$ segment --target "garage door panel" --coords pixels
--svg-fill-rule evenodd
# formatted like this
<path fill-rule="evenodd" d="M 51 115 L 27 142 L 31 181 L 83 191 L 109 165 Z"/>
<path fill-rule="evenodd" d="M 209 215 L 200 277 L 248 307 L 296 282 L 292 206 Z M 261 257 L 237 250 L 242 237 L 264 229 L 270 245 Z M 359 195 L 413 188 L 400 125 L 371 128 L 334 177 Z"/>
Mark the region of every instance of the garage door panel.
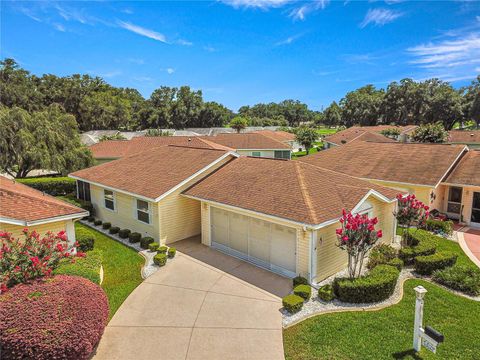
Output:
<path fill-rule="evenodd" d="M 263 266 L 269 266 L 270 260 L 270 223 L 266 222 L 262 220 L 251 218 L 250 222 L 249 235 L 249 257 L 252 261 L 257 263 Z"/>
<path fill-rule="evenodd" d="M 229 239 L 231 248 L 237 251 L 237 252 L 244 253 L 246 259 L 248 252 L 248 217 L 239 214 L 231 213 L 229 215 Z M 241 256 L 241 254 L 237 254 L 236 256 Z"/>
<path fill-rule="evenodd" d="M 270 262 L 275 266 L 295 273 L 296 263 L 296 232 L 294 229 L 279 225 L 273 223 L 272 228 L 272 233 L 271 237 L 272 245 L 271 247 Z"/>

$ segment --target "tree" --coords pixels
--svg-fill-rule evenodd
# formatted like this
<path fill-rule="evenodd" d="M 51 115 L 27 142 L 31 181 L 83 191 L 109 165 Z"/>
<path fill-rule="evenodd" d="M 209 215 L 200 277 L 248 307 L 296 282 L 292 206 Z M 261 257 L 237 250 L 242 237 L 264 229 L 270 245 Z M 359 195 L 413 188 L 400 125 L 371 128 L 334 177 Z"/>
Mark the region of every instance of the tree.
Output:
<path fill-rule="evenodd" d="M 426 143 L 442 143 L 446 141 L 448 137 L 448 133 L 445 129 L 441 122 L 436 123 L 431 123 L 422 125 L 415 129 L 411 135 L 411 139 L 415 142 Z"/>
<path fill-rule="evenodd" d="M 302 126 L 297 129 L 295 136 L 296 137 L 296 141 L 305 147 L 307 156 L 309 153 L 309 151 L 315 141 L 317 141 L 319 136 L 316 130 L 316 129 L 304 126 Z"/>
<path fill-rule="evenodd" d="M 286 119 L 290 126 L 298 126 L 302 123 L 308 122 L 313 119 L 313 113 L 309 110 L 307 105 L 297 100 L 285 100 L 278 104 L 283 114 L 284 118 Z"/>
<path fill-rule="evenodd" d="M 343 110 L 342 113 L 342 122 L 348 127 L 357 124 L 364 126 L 368 126 L 375 125 L 382 121 L 381 108 L 384 96 L 384 90 L 378 90 L 372 85 L 368 85 L 354 91 L 347 93 L 345 97 L 340 100 L 340 105 Z"/>
<path fill-rule="evenodd" d="M 460 93 L 463 97 L 463 106 L 464 121 L 473 120 L 475 122 L 477 129 L 480 124 L 480 74 L 469 86 L 462 88 Z"/>
<path fill-rule="evenodd" d="M 214 102 L 205 102 L 202 107 L 196 121 L 190 123 L 188 127 L 222 127 L 227 124 L 232 117 L 233 116 L 233 112 L 224 106 L 218 103 Z"/>
<path fill-rule="evenodd" d="M 146 133 L 145 134 L 146 137 L 157 137 L 168 136 L 172 136 L 172 134 L 170 131 L 166 130 L 164 131 L 160 129 L 148 129 Z"/>
<path fill-rule="evenodd" d="M 397 195 L 398 205 L 398 209 L 394 214 L 397 220 L 399 225 L 404 228 L 402 234 L 402 246 L 408 246 L 412 245 L 411 243 L 410 228 L 413 226 L 417 226 L 421 225 L 425 223 L 429 216 L 429 207 L 424 204 L 416 198 L 414 194 L 406 196 L 401 194 Z"/>
<path fill-rule="evenodd" d="M 364 258 L 366 254 L 382 236 L 382 230 L 375 230 L 375 226 L 378 222 L 376 217 L 371 219 L 366 215 L 359 215 L 361 214 L 352 215 L 351 212 L 347 212 L 343 209 L 340 221 L 342 227 L 336 230 L 338 241 L 338 245 L 342 250 L 346 250 L 348 255 L 348 267 L 349 277 L 352 279 L 361 276 Z"/>
<path fill-rule="evenodd" d="M 117 133 L 114 135 L 104 135 L 99 138 L 99 142 L 111 140 L 127 140 L 121 133 Z"/>
<path fill-rule="evenodd" d="M 7 173 L 15 177 L 26 177 L 31 170 L 38 169 L 45 169 L 57 171 L 63 174 L 89 166 L 93 163 L 90 151 L 81 143 L 76 122 L 73 116 L 65 113 L 59 105 L 54 104 L 44 110 L 30 114 L 26 111 L 17 107 L 9 108 L 4 108 L 0 110 L 0 157 L 0 168 Z"/>
<path fill-rule="evenodd" d="M 323 121 L 326 126 L 336 126 L 341 125 L 342 115 L 342 110 L 338 104 L 334 101 L 324 110 L 324 117 Z"/>
<path fill-rule="evenodd" d="M 236 116 L 230 121 L 229 126 L 237 131 L 237 133 L 238 133 L 242 132 L 240 131 L 246 128 L 248 124 L 248 120 L 245 118 L 241 116 Z"/>

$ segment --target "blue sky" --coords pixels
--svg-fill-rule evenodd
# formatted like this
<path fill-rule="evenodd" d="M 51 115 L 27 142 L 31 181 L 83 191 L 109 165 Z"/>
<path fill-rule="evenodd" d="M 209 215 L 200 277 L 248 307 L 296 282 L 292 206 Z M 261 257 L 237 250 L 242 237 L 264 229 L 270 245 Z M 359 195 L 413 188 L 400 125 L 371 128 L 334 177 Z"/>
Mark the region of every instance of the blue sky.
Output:
<path fill-rule="evenodd" d="M 220 102 L 234 110 L 243 105 L 294 98 L 305 102 L 314 110 L 340 99 L 346 92 L 370 83 L 382 88 L 391 81 L 409 77 L 420 80 L 436 76 L 450 82 L 457 87 L 467 84 L 480 72 L 480 2 L 469 1 L 404 2 L 396 0 L 360 2 L 354 1 L 233 0 L 229 1 L 165 2 L 99 2 L 1 1 L 1 57 L 13 57 L 25 68 L 36 74 L 51 73 L 58 75 L 85 73 L 102 76 L 111 85 L 136 88 L 146 97 L 159 86 L 177 86 L 186 85 L 202 90 L 205 99 Z"/>

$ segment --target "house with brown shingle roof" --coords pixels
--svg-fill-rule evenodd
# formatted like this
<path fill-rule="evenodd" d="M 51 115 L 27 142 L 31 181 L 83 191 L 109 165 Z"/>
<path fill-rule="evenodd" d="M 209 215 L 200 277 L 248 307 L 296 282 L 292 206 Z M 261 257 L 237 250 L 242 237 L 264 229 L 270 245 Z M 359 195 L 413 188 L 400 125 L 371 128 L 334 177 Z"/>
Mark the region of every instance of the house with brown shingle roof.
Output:
<path fill-rule="evenodd" d="M 73 245 L 75 238 L 74 221 L 89 215 L 88 211 L 77 207 L 10 179 L 0 176 L 0 230 L 12 233 L 14 237 L 21 237 L 24 228 L 28 228 L 30 232 L 34 230 L 43 235 L 50 231 L 57 233 L 61 231 L 66 231 L 69 243 Z"/>
<path fill-rule="evenodd" d="M 479 188 L 480 182 L 480 157 L 478 151 L 469 150 L 465 145 L 401 143 L 387 143 L 353 142 L 344 146 L 302 157 L 299 161 L 346 174 L 378 184 L 414 194 L 424 203 L 453 219 L 458 220 L 462 223 L 473 226 L 477 226 L 479 214 L 476 210 L 480 200 Z"/>
<path fill-rule="evenodd" d="M 343 269 L 347 262 L 346 254 L 337 247 L 335 229 L 340 227 L 339 219 L 343 209 L 376 216 L 385 242 L 392 242 L 395 231 L 394 211 L 397 191 L 343 174 L 297 161 L 241 156 L 235 152 L 217 149 L 170 146 L 162 146 L 69 174 L 77 180 L 78 194 L 88 194 L 99 218 L 122 228 L 126 228 L 154 238 L 162 244 L 170 244 L 189 237 L 195 237 L 204 244 L 272 271 L 291 277 L 301 274 L 313 281 L 319 281 Z"/>
<path fill-rule="evenodd" d="M 451 144 L 464 144 L 473 149 L 480 148 L 480 130 L 452 130 L 447 133 L 449 133 L 447 142 Z"/>

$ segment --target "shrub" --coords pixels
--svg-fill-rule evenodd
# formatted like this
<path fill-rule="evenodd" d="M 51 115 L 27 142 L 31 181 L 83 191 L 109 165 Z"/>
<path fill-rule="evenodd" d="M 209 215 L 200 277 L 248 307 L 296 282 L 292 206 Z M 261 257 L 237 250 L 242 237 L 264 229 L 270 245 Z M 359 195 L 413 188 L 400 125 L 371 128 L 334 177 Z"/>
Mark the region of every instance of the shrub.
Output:
<path fill-rule="evenodd" d="M 303 306 L 303 298 L 299 296 L 294 294 L 290 294 L 290 295 L 285 296 L 282 300 L 283 307 L 289 312 L 293 314 L 299 311 L 300 311 Z"/>
<path fill-rule="evenodd" d="M 106 222 L 102 224 L 102 228 L 106 230 L 110 228 L 111 227 L 111 223 L 110 222 Z"/>
<path fill-rule="evenodd" d="M 293 278 L 293 286 L 294 288 L 299 285 L 307 285 L 309 284 L 307 279 L 301 276 L 298 276 Z"/>
<path fill-rule="evenodd" d="M 100 220 L 95 220 L 94 223 L 95 226 L 99 226 L 102 225 L 102 221 Z"/>
<path fill-rule="evenodd" d="M 40 178 L 36 178 L 16 179 L 17 182 L 24 184 L 53 196 L 64 195 L 74 193 L 76 190 L 76 183 L 75 179 L 70 178 L 66 177 L 42 177 Z"/>
<path fill-rule="evenodd" d="M 386 265 L 392 266 L 396 268 L 400 271 L 401 271 L 404 265 L 403 261 L 402 260 L 398 258 L 394 258 L 386 263 Z"/>
<path fill-rule="evenodd" d="M 142 239 L 141 237 L 140 244 L 141 248 L 146 249 L 148 249 L 150 244 L 154 242 L 154 239 L 151 237 L 143 237 Z"/>
<path fill-rule="evenodd" d="M 2 359 L 32 359 L 41 360 L 58 359 L 79 360 L 88 359 L 102 336 L 108 317 L 108 302 L 105 294 L 99 286 L 83 278 L 74 276 L 59 275 L 47 280 L 40 279 L 30 283 L 17 285 L 7 293 L 0 296 L 0 342 L 2 346 Z"/>
<path fill-rule="evenodd" d="M 367 303 L 378 302 L 386 299 L 391 296 L 395 288 L 399 273 L 397 269 L 388 265 L 378 265 L 365 276 L 356 279 L 344 278 L 336 278 L 333 283 L 334 293 L 339 300 L 352 303 Z"/>
<path fill-rule="evenodd" d="M 75 195 L 69 194 L 68 195 L 62 196 L 57 196 L 57 198 L 59 198 L 64 201 L 88 211 L 90 216 L 94 216 L 95 214 L 93 205 L 91 202 L 76 198 Z"/>
<path fill-rule="evenodd" d="M 449 251 L 445 251 L 441 252 L 436 252 L 435 254 L 424 256 L 417 256 L 414 263 L 416 272 L 423 275 L 430 275 L 436 270 L 444 269 L 444 268 L 453 266 L 457 259 L 457 254 Z"/>
<path fill-rule="evenodd" d="M 433 274 L 433 279 L 437 282 L 446 286 L 452 289 L 460 291 L 473 296 L 477 296 L 480 295 L 480 269 L 470 266 L 464 266 L 457 265 L 436 271 Z"/>
<path fill-rule="evenodd" d="M 414 231 L 410 231 L 410 238 L 412 242 L 413 246 L 405 247 L 399 251 L 399 256 L 405 264 L 409 265 L 413 264 L 414 260 L 417 256 L 423 256 L 430 255 L 434 254 L 438 245 L 438 241 L 442 239 L 427 232 L 423 230 L 416 230 Z"/>
<path fill-rule="evenodd" d="M 89 216 L 88 218 L 87 216 L 87 221 L 90 222 L 94 222 L 95 220 L 94 216 Z"/>
<path fill-rule="evenodd" d="M 153 259 L 155 264 L 159 266 L 164 266 L 166 264 L 167 260 L 167 255 L 163 253 L 159 253 L 155 255 Z"/>
<path fill-rule="evenodd" d="M 66 235 L 64 231 L 54 234 L 51 231 L 42 237 L 35 231 L 30 232 L 26 229 L 23 230 L 24 239 L 16 239 L 10 233 L 0 232 L 0 290 L 4 291 L 15 284 L 27 282 L 28 280 L 44 276 L 49 276 L 58 265 L 62 258 L 69 255 Z"/>
<path fill-rule="evenodd" d="M 385 244 L 381 244 L 374 247 L 369 254 L 369 258 L 367 266 L 368 269 L 372 269 L 376 266 L 381 264 L 385 264 L 392 260 L 396 258 L 396 250 L 390 245 Z"/>
<path fill-rule="evenodd" d="M 176 248 L 170 247 L 168 250 L 167 255 L 168 253 L 168 258 L 174 258 L 176 254 Z"/>
<path fill-rule="evenodd" d="M 333 300 L 335 296 L 334 297 L 334 293 L 332 285 L 328 284 L 323 286 L 318 289 L 318 295 L 319 299 L 320 299 L 327 302 Z"/>
<path fill-rule="evenodd" d="M 449 220 L 447 221 L 428 219 L 425 224 L 425 229 L 432 232 L 437 233 L 442 233 L 447 235 L 451 235 L 453 232 L 453 221 Z"/>
<path fill-rule="evenodd" d="M 157 251 L 160 254 L 166 254 L 168 249 L 168 247 L 166 246 L 160 246 Z"/>
<path fill-rule="evenodd" d="M 95 236 L 93 234 L 89 233 L 80 233 L 76 238 L 76 240 L 78 244 L 77 249 L 82 252 L 85 252 L 90 251 L 94 249 Z"/>
<path fill-rule="evenodd" d="M 308 285 L 298 285 L 293 289 L 294 294 L 299 296 L 305 300 L 309 300 L 311 296 L 311 287 Z"/>
<path fill-rule="evenodd" d="M 109 231 L 110 234 L 115 234 L 119 233 L 120 229 L 119 227 L 114 226 L 110 228 Z"/>
<path fill-rule="evenodd" d="M 63 274 L 64 275 L 74 275 L 82 277 L 87 279 L 97 284 L 101 283 L 100 282 L 100 270 L 102 259 L 101 253 L 97 251 L 91 251 L 83 257 L 75 257 L 71 259 L 62 259 L 58 267 L 54 270 L 54 274 L 57 275 Z"/>
<path fill-rule="evenodd" d="M 140 242 L 141 238 L 142 237 L 140 233 L 136 232 L 130 232 L 128 236 L 130 244 L 131 243 L 136 243 Z"/>
<path fill-rule="evenodd" d="M 155 252 L 157 251 L 160 245 L 159 244 L 159 243 L 152 242 L 154 243 L 150 243 L 149 246 L 148 245 L 150 251 Z"/>
<path fill-rule="evenodd" d="M 124 239 L 128 238 L 131 232 L 129 229 L 120 229 L 118 233 L 119 237 Z"/>

